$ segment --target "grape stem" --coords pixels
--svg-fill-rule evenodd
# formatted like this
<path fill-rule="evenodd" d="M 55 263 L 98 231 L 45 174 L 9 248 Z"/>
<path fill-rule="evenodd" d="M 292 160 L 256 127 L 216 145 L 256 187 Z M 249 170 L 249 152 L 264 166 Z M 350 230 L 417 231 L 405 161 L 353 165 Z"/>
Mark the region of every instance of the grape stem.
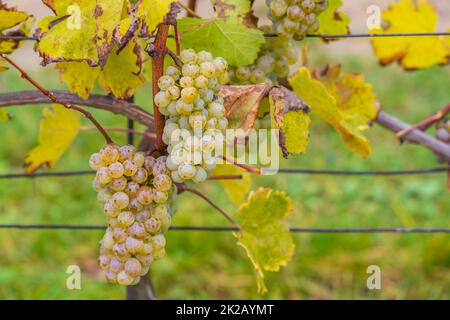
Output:
<path fill-rule="evenodd" d="M 43 94 L 49 98 L 53 103 L 61 105 L 68 109 L 71 109 L 79 112 L 83 114 L 86 118 L 90 120 L 96 128 L 103 136 L 107 144 L 112 144 L 113 141 L 106 131 L 94 117 L 91 113 L 87 111 L 82 108 L 72 104 L 66 103 L 56 98 L 54 94 L 44 88 L 38 83 L 34 80 L 18 65 L 4 54 L 0 54 L 1 59 L 2 58 L 19 72 L 22 78 L 26 80 L 31 84 Z"/>
<path fill-rule="evenodd" d="M 196 195 L 204 200 L 210 205 L 223 215 L 232 225 L 240 229 L 241 229 L 241 226 L 228 215 L 224 210 L 214 203 L 211 199 L 201 192 L 199 190 L 195 189 L 189 187 L 184 184 L 178 184 L 177 186 L 179 193 L 188 192 L 192 193 Z"/>
<path fill-rule="evenodd" d="M 243 176 L 241 175 L 218 175 L 216 176 L 212 176 L 207 179 L 209 180 L 239 180 L 243 179 Z"/>
<path fill-rule="evenodd" d="M 185 5 L 183 2 L 179 1 L 177 2 L 183 9 L 187 11 L 188 15 L 188 16 L 197 18 L 199 19 L 203 19 L 200 15 L 195 12 L 196 6 L 196 0 L 189 0 L 188 5 Z"/>
<path fill-rule="evenodd" d="M 152 132 L 135 130 L 133 129 L 122 128 L 114 127 L 104 127 L 105 130 L 111 132 L 122 132 L 139 135 L 144 136 L 150 139 L 155 140 L 156 140 L 156 134 Z M 80 131 L 85 131 L 85 132 L 98 130 L 93 126 L 85 126 L 80 129 Z"/>
<path fill-rule="evenodd" d="M 232 164 L 245 170 L 249 172 L 257 174 L 261 174 L 261 169 L 247 165 L 239 163 L 237 161 L 230 159 L 225 156 L 222 156 L 222 159 L 227 162 L 227 163 Z"/>
<path fill-rule="evenodd" d="M 406 135 L 414 130 L 419 129 L 417 130 L 425 131 L 431 126 L 435 123 L 442 119 L 448 114 L 450 113 L 450 104 L 447 105 L 429 117 L 423 120 L 416 124 L 406 128 L 396 133 L 396 138 L 401 139 Z"/>

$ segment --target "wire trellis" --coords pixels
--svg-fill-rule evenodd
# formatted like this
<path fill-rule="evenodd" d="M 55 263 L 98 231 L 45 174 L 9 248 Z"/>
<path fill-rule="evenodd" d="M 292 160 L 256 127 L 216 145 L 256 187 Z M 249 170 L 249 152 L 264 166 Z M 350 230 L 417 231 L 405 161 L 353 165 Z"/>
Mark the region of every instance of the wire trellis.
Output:
<path fill-rule="evenodd" d="M 289 230 L 294 233 L 450 233 L 450 228 L 298 228 L 294 227 Z M 21 224 L 0 224 L 0 229 L 16 229 L 21 230 L 25 229 L 44 230 L 105 230 L 107 226 L 93 225 L 39 225 L 35 224 L 31 225 Z M 168 230 L 175 231 L 192 231 L 215 232 L 235 232 L 240 230 L 235 227 L 202 226 L 171 226 Z"/>

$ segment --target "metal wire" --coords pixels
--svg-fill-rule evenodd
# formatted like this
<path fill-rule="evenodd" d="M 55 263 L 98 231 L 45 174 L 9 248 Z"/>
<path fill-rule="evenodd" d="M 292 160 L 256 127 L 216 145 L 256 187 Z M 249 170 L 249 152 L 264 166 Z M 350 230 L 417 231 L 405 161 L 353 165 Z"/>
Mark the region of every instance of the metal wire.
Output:
<path fill-rule="evenodd" d="M 422 33 L 412 32 L 410 33 L 395 33 L 375 34 L 368 33 L 348 34 L 309 34 L 305 36 L 308 38 L 335 39 L 340 38 L 368 38 L 391 37 L 419 37 L 442 36 L 450 36 L 450 32 L 424 32 Z M 34 41 L 39 41 L 39 39 L 35 37 L 17 36 L 0 36 L 0 40 L 6 40 L 27 41 L 25 40 Z M 277 37 L 277 34 L 267 33 L 263 35 L 266 37 Z"/>
<path fill-rule="evenodd" d="M 450 228 L 290 228 L 290 231 L 294 233 L 450 233 Z M 103 230 L 107 228 L 105 226 L 91 225 L 35 225 L 13 224 L 0 224 L 0 229 L 25 229 L 44 230 L 48 229 L 63 230 Z M 192 231 L 215 232 L 232 232 L 240 230 L 235 227 L 225 227 L 203 226 L 171 226 L 169 230 L 176 231 Z"/>
<path fill-rule="evenodd" d="M 285 174 L 294 174 L 317 175 L 342 175 L 365 176 L 386 176 L 409 175 L 423 175 L 445 173 L 449 172 L 450 168 L 441 167 L 441 168 L 420 169 L 414 170 L 367 170 L 363 171 L 343 170 L 324 170 L 302 169 L 296 169 L 282 168 L 277 170 L 278 173 Z M 94 175 L 96 171 L 86 170 L 80 170 L 76 171 L 46 172 L 40 172 L 32 174 L 20 173 L 0 174 L 0 179 L 36 178 L 53 177 L 75 176 L 82 175 Z M 262 171 L 271 172 L 267 168 Z"/>

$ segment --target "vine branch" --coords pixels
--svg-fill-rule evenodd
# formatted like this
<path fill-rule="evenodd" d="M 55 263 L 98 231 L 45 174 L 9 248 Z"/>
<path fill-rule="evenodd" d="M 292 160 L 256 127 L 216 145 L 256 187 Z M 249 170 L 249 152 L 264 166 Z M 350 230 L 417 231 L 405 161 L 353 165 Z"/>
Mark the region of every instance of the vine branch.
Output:
<path fill-rule="evenodd" d="M 418 123 L 414 125 L 404 129 L 398 132 L 396 135 L 398 139 L 402 139 L 403 136 L 412 131 L 416 129 L 423 131 L 427 130 L 429 127 L 438 121 L 442 119 L 449 113 L 450 113 L 450 104 L 449 104 L 443 108 L 435 113 L 431 116 Z"/>
<path fill-rule="evenodd" d="M 426 147 L 436 153 L 444 156 L 447 162 L 450 162 L 450 145 L 440 141 L 429 135 L 417 129 L 415 129 L 410 132 L 404 135 L 402 139 L 415 143 L 420 144 Z M 410 125 L 386 113 L 387 112 L 380 111 L 377 117 L 374 121 L 379 125 L 384 128 L 394 133 L 397 133 L 401 131 L 411 127 Z"/>
<path fill-rule="evenodd" d="M 151 126 L 153 122 L 153 116 L 148 112 L 137 105 L 123 100 L 119 100 L 109 95 L 92 95 L 86 100 L 82 99 L 75 94 L 73 94 L 68 91 L 52 91 L 52 93 L 58 100 L 67 104 L 74 104 L 103 110 L 122 115 L 130 119 L 138 122 L 146 126 Z M 0 93 L 0 107 L 22 106 L 26 105 L 45 104 L 54 103 L 48 97 L 43 95 L 38 91 L 18 91 L 20 92 L 4 93 Z"/>
<path fill-rule="evenodd" d="M 177 185 L 179 193 L 188 192 L 192 193 L 206 201 L 206 202 L 219 212 L 234 226 L 240 229 L 240 225 L 231 218 L 227 213 L 204 194 L 198 190 L 187 186 L 184 184 L 180 184 L 178 185 Z"/>
<path fill-rule="evenodd" d="M 63 105 L 65 108 L 74 110 L 79 112 L 83 114 L 86 118 L 90 120 L 93 124 L 104 137 L 107 144 L 111 144 L 114 142 L 108 134 L 100 124 L 93 116 L 91 113 L 75 105 L 66 103 L 57 99 L 53 94 L 53 93 L 49 91 L 44 88 L 27 74 L 22 68 L 4 54 L 0 54 L 1 59 L 2 58 L 19 72 L 22 78 L 26 80 L 31 84 L 43 94 L 49 98 L 53 103 Z"/>

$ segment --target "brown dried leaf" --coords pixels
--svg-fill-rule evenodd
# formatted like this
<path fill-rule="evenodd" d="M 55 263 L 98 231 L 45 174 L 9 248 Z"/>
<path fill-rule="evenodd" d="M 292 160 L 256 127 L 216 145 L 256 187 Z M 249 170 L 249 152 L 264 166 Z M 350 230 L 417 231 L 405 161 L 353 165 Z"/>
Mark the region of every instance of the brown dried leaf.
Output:
<path fill-rule="evenodd" d="M 231 128 L 241 128 L 246 132 L 252 128 L 258 115 L 260 104 L 264 97 L 266 97 L 271 87 L 270 83 L 264 83 L 260 84 L 243 86 L 224 86 L 219 94 L 224 98 L 224 103 L 226 111 L 226 117 L 228 118 Z"/>

